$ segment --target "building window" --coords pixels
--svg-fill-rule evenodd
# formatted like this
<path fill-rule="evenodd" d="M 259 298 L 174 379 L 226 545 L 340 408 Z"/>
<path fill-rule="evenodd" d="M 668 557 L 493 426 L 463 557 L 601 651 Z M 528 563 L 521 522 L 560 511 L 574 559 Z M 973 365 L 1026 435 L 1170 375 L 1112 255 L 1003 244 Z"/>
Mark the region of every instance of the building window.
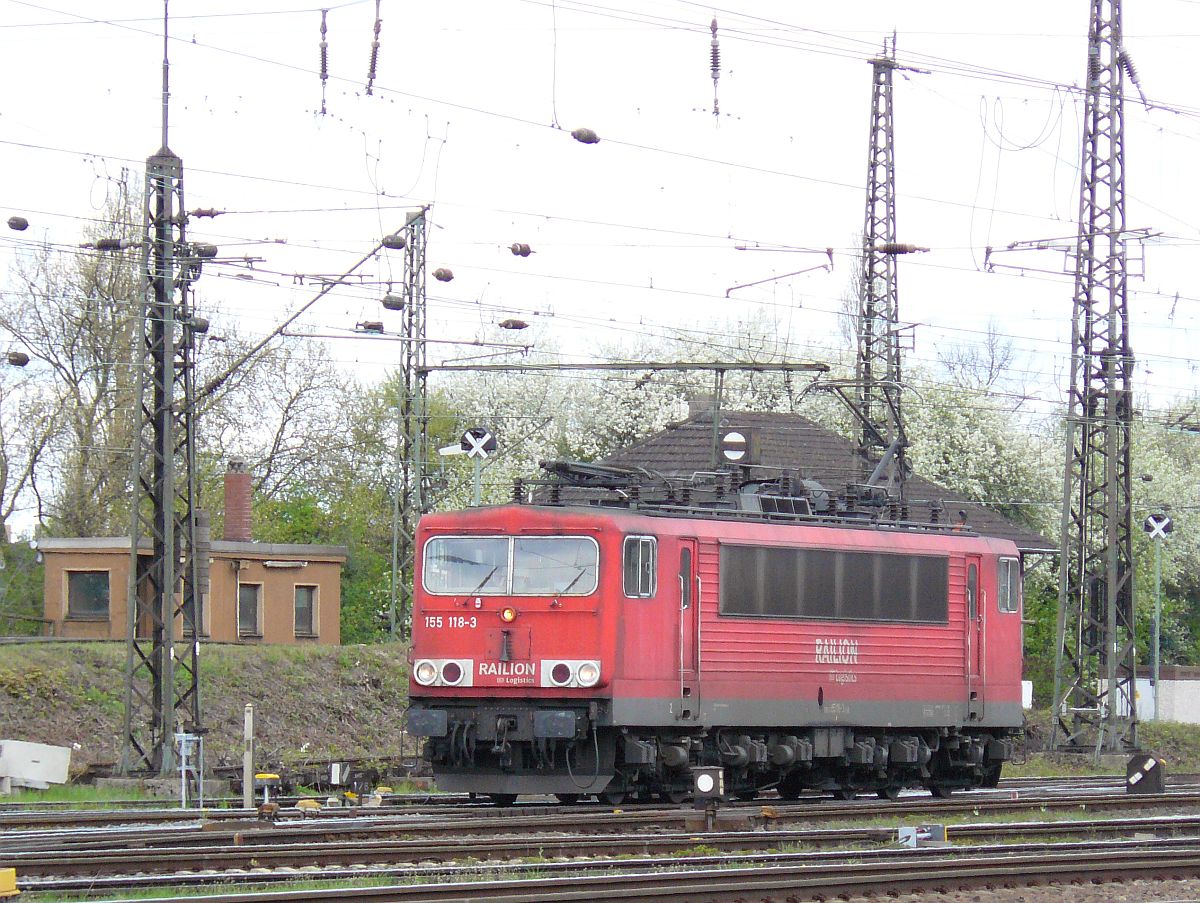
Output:
<path fill-rule="evenodd" d="M 654 596 L 656 588 L 656 538 L 648 536 L 627 536 L 624 541 L 623 560 L 623 583 L 625 596 L 631 598 L 649 598 Z"/>
<path fill-rule="evenodd" d="M 194 594 L 192 598 L 183 600 L 183 605 L 182 609 L 183 617 L 182 629 L 185 636 L 208 636 L 208 631 L 205 622 L 205 616 L 207 608 L 207 599 L 206 594 Z"/>
<path fill-rule="evenodd" d="M 295 590 L 294 617 L 294 634 L 298 637 L 312 637 L 317 635 L 317 615 L 316 611 L 317 601 L 317 587 L 312 585 L 296 585 Z"/>
<path fill-rule="evenodd" d="M 261 606 L 262 584 L 239 584 L 238 591 L 238 636 L 243 637 L 258 637 L 262 636 L 261 627 Z"/>
<path fill-rule="evenodd" d="M 998 564 L 998 609 L 1003 612 L 1015 612 L 1019 611 L 1021 578 L 1019 560 L 1010 558 L 1000 558 Z"/>
<path fill-rule="evenodd" d="M 108 620 L 110 601 L 109 571 L 69 571 L 67 575 L 67 618 Z"/>

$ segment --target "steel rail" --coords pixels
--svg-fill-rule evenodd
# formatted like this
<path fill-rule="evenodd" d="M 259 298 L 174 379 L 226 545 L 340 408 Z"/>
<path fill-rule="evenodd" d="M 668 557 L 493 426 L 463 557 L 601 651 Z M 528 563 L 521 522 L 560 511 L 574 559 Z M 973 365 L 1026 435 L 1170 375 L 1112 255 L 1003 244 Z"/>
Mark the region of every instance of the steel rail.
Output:
<path fill-rule="evenodd" d="M 1000 886 L 1013 887 L 1085 880 L 1098 881 L 1200 876 L 1200 840 L 1169 848 L 1162 845 L 1106 848 L 1103 855 L 1081 856 L 1077 845 L 1040 851 L 964 856 L 959 852 L 949 856 L 912 855 L 904 857 L 775 864 L 734 867 L 516 879 L 363 887 L 352 888 L 355 898 L 412 903 L 477 900 L 540 903 L 605 900 L 723 901 L 740 899 L 749 894 L 760 900 L 781 896 L 789 900 L 827 899 L 831 895 L 926 890 L 948 891 Z M 195 903 L 200 899 L 230 903 L 265 903 L 278 900 L 314 901 L 346 898 L 347 888 L 309 890 L 291 888 L 281 891 L 161 898 L 169 903 Z"/>

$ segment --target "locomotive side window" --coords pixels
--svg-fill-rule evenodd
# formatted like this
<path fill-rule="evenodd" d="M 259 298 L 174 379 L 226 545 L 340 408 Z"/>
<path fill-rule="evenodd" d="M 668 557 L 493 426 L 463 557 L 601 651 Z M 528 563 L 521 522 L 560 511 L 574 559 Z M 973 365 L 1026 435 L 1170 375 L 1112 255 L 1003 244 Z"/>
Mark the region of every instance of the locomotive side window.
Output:
<path fill-rule="evenodd" d="M 725 615 L 840 620 L 871 620 L 946 623 L 948 619 L 948 559 L 942 557 L 791 548 L 722 545 L 720 553 L 720 613 Z"/>
<path fill-rule="evenodd" d="M 627 536 L 624 541 L 623 554 L 623 575 L 624 595 L 629 598 L 650 598 L 654 596 L 656 588 L 657 560 L 657 543 L 655 537 L 643 536 Z"/>
<path fill-rule="evenodd" d="M 966 590 L 968 609 L 968 617 L 972 619 L 977 618 L 978 578 L 978 574 L 976 564 L 969 564 L 967 574 L 967 583 Z"/>
<path fill-rule="evenodd" d="M 598 553 L 595 541 L 584 537 L 545 537 L 541 538 L 519 538 L 514 540 L 512 593 L 519 595 L 586 595 L 595 590 L 597 579 Z"/>
<path fill-rule="evenodd" d="M 503 537 L 438 537 L 429 540 L 425 547 L 424 583 L 427 591 L 444 594 L 494 594 L 507 592 L 510 539 Z"/>
<path fill-rule="evenodd" d="M 597 542 L 589 537 L 480 537 L 456 536 L 431 538 L 424 548 L 424 587 L 430 593 L 448 595 L 586 595 L 596 591 L 599 554 Z"/>
<path fill-rule="evenodd" d="M 1011 558 L 1000 558 L 998 564 L 998 607 L 1001 612 L 1015 612 L 1019 611 L 1020 591 L 1020 573 L 1019 560 Z"/>

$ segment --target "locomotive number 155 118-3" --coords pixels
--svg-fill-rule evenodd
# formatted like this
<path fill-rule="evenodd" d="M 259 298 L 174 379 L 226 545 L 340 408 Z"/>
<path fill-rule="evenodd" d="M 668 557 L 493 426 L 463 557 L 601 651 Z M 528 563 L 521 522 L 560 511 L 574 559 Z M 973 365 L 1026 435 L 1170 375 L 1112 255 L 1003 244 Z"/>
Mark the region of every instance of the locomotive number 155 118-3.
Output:
<path fill-rule="evenodd" d="M 424 626 L 428 629 L 472 629 L 477 627 L 478 620 L 476 616 L 448 615 L 450 616 L 424 616 Z"/>

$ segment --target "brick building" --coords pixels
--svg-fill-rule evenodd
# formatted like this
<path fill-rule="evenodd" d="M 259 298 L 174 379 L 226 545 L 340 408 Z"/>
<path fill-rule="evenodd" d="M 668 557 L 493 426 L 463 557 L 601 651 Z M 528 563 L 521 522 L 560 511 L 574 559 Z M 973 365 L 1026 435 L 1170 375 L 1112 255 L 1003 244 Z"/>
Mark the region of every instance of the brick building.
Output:
<path fill-rule="evenodd" d="M 202 594 L 199 624 L 201 639 L 225 643 L 338 644 L 340 640 L 340 577 L 347 555 L 345 547 L 304 544 L 266 544 L 251 540 L 250 501 L 250 475 L 241 462 L 232 461 L 225 479 L 225 537 L 211 542 L 208 592 Z M 124 640 L 128 632 L 129 537 L 123 537 L 44 538 L 37 543 L 45 564 L 44 617 L 53 636 Z"/>

